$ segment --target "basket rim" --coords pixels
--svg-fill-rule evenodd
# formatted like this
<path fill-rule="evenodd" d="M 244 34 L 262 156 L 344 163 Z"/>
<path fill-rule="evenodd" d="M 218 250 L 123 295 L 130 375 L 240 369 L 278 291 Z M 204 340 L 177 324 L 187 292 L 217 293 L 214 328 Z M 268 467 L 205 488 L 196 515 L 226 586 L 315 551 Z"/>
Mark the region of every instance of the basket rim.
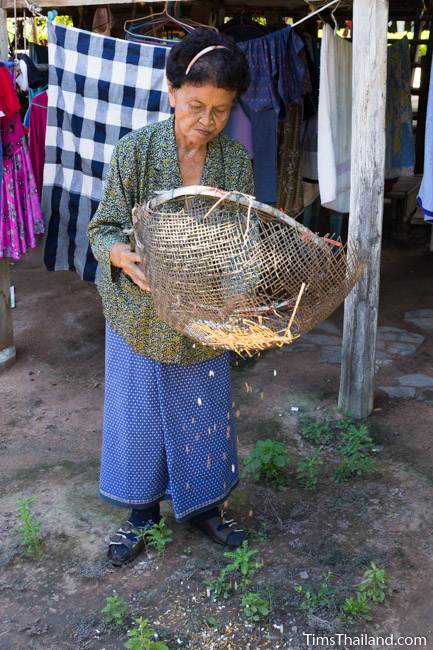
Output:
<path fill-rule="evenodd" d="M 214 198 L 222 202 L 228 202 L 241 205 L 250 209 L 259 211 L 265 220 L 272 221 L 277 221 L 295 228 L 298 232 L 303 234 L 308 232 L 308 237 L 318 243 L 323 244 L 323 238 L 316 234 L 305 226 L 275 207 L 269 205 L 256 200 L 255 197 L 236 191 L 227 191 L 208 186 L 196 185 L 191 185 L 158 192 L 151 199 L 146 202 L 145 207 L 151 213 L 166 202 L 184 197 L 189 197 L 202 196 L 210 198 Z"/>

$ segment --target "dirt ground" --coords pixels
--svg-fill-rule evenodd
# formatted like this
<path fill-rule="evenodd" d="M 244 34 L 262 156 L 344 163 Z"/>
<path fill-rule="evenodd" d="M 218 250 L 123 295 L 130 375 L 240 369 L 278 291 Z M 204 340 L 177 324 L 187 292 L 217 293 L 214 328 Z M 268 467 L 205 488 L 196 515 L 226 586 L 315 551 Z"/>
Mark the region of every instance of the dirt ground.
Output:
<path fill-rule="evenodd" d="M 399 385 L 399 378 L 415 374 L 433 378 L 433 334 L 404 319 L 405 312 L 433 308 L 433 258 L 423 242 L 385 244 L 383 255 L 380 325 L 423 335 L 414 352 L 390 356 L 378 371 L 375 410 L 368 422 L 377 446 L 377 472 L 340 485 L 331 479 L 336 456 L 330 448 L 315 492 L 300 488 L 289 470 L 289 485 L 278 491 L 245 478 L 230 500 L 229 511 L 250 528 L 250 546 L 257 548 L 264 567 L 254 576 L 251 588 L 271 599 L 271 615 L 262 625 L 248 625 L 240 613 L 238 595 L 217 603 L 208 598 L 204 584 L 224 563 L 222 550 L 173 520 L 168 505 L 163 505 L 174 537 L 162 559 L 150 551 L 123 569 L 114 569 L 105 558 L 107 540 L 125 513 L 102 502 L 98 496 L 98 473 L 104 377 L 104 324 L 96 291 L 72 273 L 46 274 L 37 251 L 12 269 L 17 298 L 14 320 L 17 354 L 17 364 L 0 376 L 1 521 L 0 568 L 0 650 L 116 650 L 124 647 L 127 631 L 116 632 L 103 622 L 101 610 L 114 589 L 128 602 L 130 620 L 143 613 L 170 649 L 302 649 L 315 646 L 304 634 L 359 633 L 378 635 L 426 636 L 428 649 L 433 650 L 432 592 L 433 588 L 433 390 L 420 392 L 409 398 L 391 398 L 378 387 Z M 314 448 L 302 438 L 299 416 L 335 417 L 340 365 L 323 361 L 323 348 L 341 329 L 341 310 L 318 332 L 323 335 L 265 355 L 254 365 L 233 373 L 241 457 L 245 457 L 258 439 L 269 437 L 282 441 L 295 461 Z M 325 611 L 316 616 L 301 609 L 296 583 L 316 589 L 327 570 L 339 596 L 351 595 L 372 559 L 387 571 L 392 589 L 385 605 L 374 606 L 372 622 L 351 625 L 342 621 L 337 612 Z M 34 511 L 42 524 L 43 556 L 37 561 L 24 559 L 17 531 L 16 504 L 24 496 L 34 497 Z M 245 382 L 254 390 L 246 393 Z"/>

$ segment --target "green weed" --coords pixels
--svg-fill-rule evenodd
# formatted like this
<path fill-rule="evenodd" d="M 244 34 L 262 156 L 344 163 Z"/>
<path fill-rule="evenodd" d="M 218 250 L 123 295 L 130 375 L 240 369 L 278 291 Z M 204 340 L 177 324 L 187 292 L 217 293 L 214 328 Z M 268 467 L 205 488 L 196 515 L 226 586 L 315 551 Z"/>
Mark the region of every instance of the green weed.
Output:
<path fill-rule="evenodd" d="M 314 490 L 317 485 L 319 467 L 323 464 L 323 460 L 318 450 L 315 450 L 312 454 L 306 457 L 297 464 L 297 479 L 301 486 L 309 490 Z"/>
<path fill-rule="evenodd" d="M 165 518 L 161 518 L 159 523 L 145 529 L 135 529 L 136 534 L 142 538 L 147 546 L 155 550 L 159 555 L 163 555 L 167 546 L 172 540 L 172 530 L 167 527 L 165 520 Z"/>
<path fill-rule="evenodd" d="M 351 422 L 341 432 L 342 442 L 336 449 L 341 453 L 342 458 L 335 472 L 334 477 L 336 481 L 341 482 L 346 481 L 355 476 L 367 475 L 373 472 L 376 467 L 376 462 L 371 456 L 372 451 L 374 451 L 374 444 L 366 425 L 357 425 Z"/>
<path fill-rule="evenodd" d="M 284 469 L 288 464 L 290 459 L 284 448 L 284 445 L 280 442 L 269 439 L 257 441 L 256 445 L 244 462 L 243 475 L 252 474 L 255 481 L 263 481 L 280 486 L 284 483 L 284 477 L 283 473 Z"/>
<path fill-rule="evenodd" d="M 102 610 L 104 622 L 118 629 L 125 627 L 128 607 L 126 603 L 122 597 L 115 593 L 113 594 L 115 595 L 107 597 L 105 606 Z"/>
<path fill-rule="evenodd" d="M 36 560 L 40 558 L 42 554 L 42 543 L 40 535 L 41 529 L 41 525 L 32 511 L 31 506 L 34 502 L 34 498 L 26 497 L 18 500 L 17 505 L 18 531 L 20 535 L 20 543 L 24 550 L 24 555 L 29 558 Z"/>
<path fill-rule="evenodd" d="M 306 416 L 300 417 L 301 430 L 302 436 L 308 441 L 316 445 L 326 445 L 331 443 L 335 437 L 335 433 L 332 424 L 329 420 L 322 420 Z"/>
<path fill-rule="evenodd" d="M 357 590 L 356 597 L 346 598 L 342 606 L 342 611 L 346 621 L 352 623 L 359 620 L 371 621 L 371 609 L 370 602 L 384 604 L 388 590 L 388 580 L 385 569 L 381 569 L 373 562 L 370 563 L 370 568 L 365 571 L 362 582 L 358 585 Z"/>
<path fill-rule="evenodd" d="M 233 551 L 226 551 L 223 556 L 232 561 L 223 568 L 226 575 L 231 574 L 239 575 L 244 584 L 248 583 L 257 570 L 261 568 L 263 564 L 252 559 L 258 554 L 258 549 L 250 549 L 246 540 L 241 545 Z"/>
<path fill-rule="evenodd" d="M 358 587 L 358 591 L 366 596 L 366 598 L 375 603 L 384 603 L 388 590 L 388 580 L 385 569 L 381 569 L 372 561 L 369 568 L 364 572 L 363 580 Z"/>
<path fill-rule="evenodd" d="M 128 640 L 124 646 L 130 650 L 169 650 L 168 646 L 164 643 L 156 640 L 157 634 L 151 628 L 148 620 L 140 617 L 134 621 L 137 626 L 127 631 Z"/>
<path fill-rule="evenodd" d="M 323 580 L 320 584 L 318 590 L 308 589 L 299 584 L 295 585 L 295 591 L 300 595 L 300 607 L 309 613 L 313 614 L 323 609 L 327 609 L 334 608 L 336 604 L 336 597 L 334 588 L 329 583 L 332 573 L 328 572 L 323 575 Z"/>
<path fill-rule="evenodd" d="M 245 616 L 248 620 L 256 623 L 267 617 L 270 613 L 269 601 L 263 599 L 257 592 L 248 592 L 243 594 L 240 600 L 240 606 Z"/>
<path fill-rule="evenodd" d="M 249 584 L 253 575 L 264 565 L 253 559 L 259 550 L 248 548 L 248 541 L 244 541 L 242 545 L 233 551 L 224 552 L 224 556 L 231 561 L 220 570 L 218 576 L 205 582 L 209 595 L 215 600 L 222 598 L 226 599 L 235 591 L 239 588 L 243 588 Z"/>
<path fill-rule="evenodd" d="M 219 623 L 217 618 L 213 616 L 209 616 L 205 619 L 205 623 L 208 627 L 212 628 L 216 628 L 215 629 L 219 627 Z"/>
<path fill-rule="evenodd" d="M 217 600 L 221 598 L 226 599 L 230 596 L 233 591 L 234 586 L 232 579 L 227 576 L 224 572 L 222 569 L 216 577 L 205 581 L 205 585 L 207 589 L 208 596 L 212 598 L 213 601 Z"/>
<path fill-rule="evenodd" d="M 345 620 L 350 623 L 360 620 L 371 621 L 371 608 L 364 594 L 358 593 L 355 598 L 351 597 L 345 599 L 342 606 L 342 610 Z"/>
<path fill-rule="evenodd" d="M 260 544 L 265 542 L 269 540 L 270 534 L 267 524 L 264 522 L 262 522 L 259 527 L 250 530 L 248 536 L 250 541 L 254 541 Z"/>

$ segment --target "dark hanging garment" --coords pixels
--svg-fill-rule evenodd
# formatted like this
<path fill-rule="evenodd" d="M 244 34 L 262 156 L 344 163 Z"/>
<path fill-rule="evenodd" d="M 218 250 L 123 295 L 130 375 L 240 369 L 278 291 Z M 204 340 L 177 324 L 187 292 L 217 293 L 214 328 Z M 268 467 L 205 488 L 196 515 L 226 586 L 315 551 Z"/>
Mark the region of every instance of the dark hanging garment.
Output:
<path fill-rule="evenodd" d="M 278 170 L 278 121 L 287 119 L 289 104 L 302 98 L 305 68 L 301 53 L 304 46 L 302 40 L 296 32 L 289 27 L 267 35 L 237 44 L 246 56 L 250 66 L 251 85 L 241 99 L 241 103 L 252 123 L 256 196 L 260 201 L 273 204 L 277 203 Z"/>

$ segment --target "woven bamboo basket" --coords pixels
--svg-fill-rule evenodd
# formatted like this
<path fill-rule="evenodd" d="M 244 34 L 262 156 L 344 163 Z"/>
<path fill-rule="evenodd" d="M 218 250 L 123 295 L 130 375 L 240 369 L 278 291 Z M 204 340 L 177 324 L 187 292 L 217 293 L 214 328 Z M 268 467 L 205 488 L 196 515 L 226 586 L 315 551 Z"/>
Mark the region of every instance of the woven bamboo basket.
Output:
<path fill-rule="evenodd" d="M 347 248 L 337 242 L 318 236 L 279 210 L 238 192 L 227 192 L 210 187 L 190 186 L 159 193 L 145 205 L 137 205 L 133 211 L 135 241 L 159 317 L 176 330 L 206 345 L 246 354 L 291 343 L 326 318 L 340 305 L 362 274 L 364 265 L 354 245 Z"/>

